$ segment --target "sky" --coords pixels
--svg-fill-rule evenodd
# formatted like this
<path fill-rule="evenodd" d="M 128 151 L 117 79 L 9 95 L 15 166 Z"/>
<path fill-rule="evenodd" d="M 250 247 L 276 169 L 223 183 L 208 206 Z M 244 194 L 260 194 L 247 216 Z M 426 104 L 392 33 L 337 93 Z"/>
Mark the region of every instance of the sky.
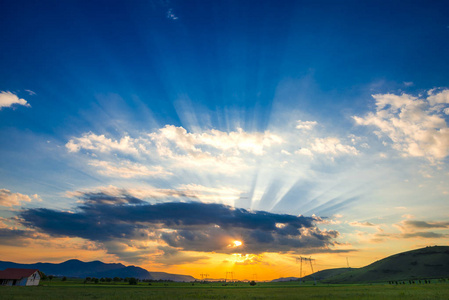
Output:
<path fill-rule="evenodd" d="M 444 1 L 149 1 L 39 1 L 7 0 L 0 3 L 0 255 L 3 260 L 25 263 L 60 262 L 74 258 L 86 261 L 98 260 L 140 266 L 148 270 L 220 278 L 233 271 L 235 278 L 265 280 L 299 275 L 298 257 L 312 258 L 314 270 L 342 267 L 360 267 L 389 255 L 430 245 L 449 245 L 449 55 L 449 4 Z"/>

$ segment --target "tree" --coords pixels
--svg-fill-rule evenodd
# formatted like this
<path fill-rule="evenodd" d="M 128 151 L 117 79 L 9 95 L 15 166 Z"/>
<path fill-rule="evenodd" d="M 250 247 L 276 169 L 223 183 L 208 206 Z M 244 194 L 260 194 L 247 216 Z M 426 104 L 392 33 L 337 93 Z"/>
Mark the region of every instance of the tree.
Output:
<path fill-rule="evenodd" d="M 48 278 L 51 282 L 54 277 L 53 275 L 49 275 Z"/>
<path fill-rule="evenodd" d="M 40 271 L 39 271 L 41 279 L 43 280 L 47 280 L 48 278 L 46 274 Z"/>
<path fill-rule="evenodd" d="M 136 278 L 132 277 L 128 279 L 130 285 L 137 285 L 138 281 Z"/>
<path fill-rule="evenodd" d="M 256 284 L 256 282 L 254 280 L 249 283 L 251 286 L 255 286 Z"/>
<path fill-rule="evenodd" d="M 66 281 L 67 279 L 67 277 L 65 275 L 62 279 L 62 281 Z"/>

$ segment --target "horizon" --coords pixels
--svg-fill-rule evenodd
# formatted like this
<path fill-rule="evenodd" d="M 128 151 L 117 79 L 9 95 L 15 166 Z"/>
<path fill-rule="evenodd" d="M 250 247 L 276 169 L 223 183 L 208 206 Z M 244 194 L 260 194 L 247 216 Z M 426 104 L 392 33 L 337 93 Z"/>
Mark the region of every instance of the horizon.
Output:
<path fill-rule="evenodd" d="M 118 264 L 124 267 L 137 267 L 134 265 L 125 265 L 121 263 L 106 263 L 99 260 L 88 261 L 84 261 L 74 258 L 76 259 L 70 259 L 59 262 L 41 262 L 41 261 L 33 263 L 25 263 L 5 261 L 0 261 L 2 262 L 18 264 L 26 265 L 31 264 L 29 265 L 42 264 L 51 264 L 58 265 L 72 261 L 76 261 L 84 264 L 98 262 L 105 264 Z M 371 265 L 378 262 L 396 255 L 411 252 L 428 248 L 443 247 L 449 247 L 449 246 L 434 245 L 432 246 L 427 246 L 423 248 L 410 249 L 406 251 L 393 254 L 387 257 L 383 257 L 359 268 L 363 268 Z M 219 278 L 215 278 L 207 277 L 203 278 L 202 275 L 206 275 L 201 273 L 201 280 L 206 280 L 211 281 L 222 280 L 226 278 L 224 277 Z M 308 272 L 304 272 L 303 277 L 309 276 L 313 274 L 318 273 L 321 271 L 331 270 L 329 269 L 323 269 L 325 270 L 316 271 L 305 274 Z M 289 278 L 301 278 L 298 276 L 293 276 L 291 277 L 282 277 L 273 279 L 273 280 Z M 160 271 L 154 271 L 143 269 L 151 273 L 165 273 Z M 253 279 L 254 281 L 259 282 L 267 282 L 271 280 L 263 280 Z M 179 274 L 167 273 L 168 274 L 176 275 L 191 276 L 190 274 Z M 235 279 L 238 281 L 248 281 L 251 279 Z M 342 267 L 349 269 L 358 269 L 351 267 Z M 199 278 L 195 278 L 195 280 L 199 280 Z"/>
<path fill-rule="evenodd" d="M 1 39 L 4 46 L 0 58 L 0 242 L 1 259 L 22 263 L 63 261 L 70 258 L 138 266 L 148 270 L 200 277 L 204 273 L 220 278 L 221 273 L 234 272 L 238 278 L 250 278 L 256 273 L 259 281 L 299 276 L 298 256 L 313 258 L 315 271 L 340 267 L 361 267 L 389 255 L 432 245 L 449 245 L 449 127 L 449 57 L 446 52 L 449 47 L 449 3 L 382 1 L 283 1 L 232 1 L 220 2 L 156 0 L 152 1 L 64 1 L 48 0 L 37 3 L 21 0 L 2 2 L 0 11 Z"/>

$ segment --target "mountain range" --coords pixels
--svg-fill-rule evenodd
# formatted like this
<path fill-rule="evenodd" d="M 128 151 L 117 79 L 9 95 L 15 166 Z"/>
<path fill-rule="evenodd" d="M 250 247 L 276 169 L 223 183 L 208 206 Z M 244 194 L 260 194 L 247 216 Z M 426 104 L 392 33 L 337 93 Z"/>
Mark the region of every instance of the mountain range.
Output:
<path fill-rule="evenodd" d="M 195 278 L 189 275 L 172 274 L 161 272 L 150 272 L 142 268 L 134 266 L 128 266 L 118 263 L 104 263 L 100 261 L 84 262 L 76 259 L 72 259 L 61 263 L 49 263 L 21 264 L 12 262 L 0 261 L 0 270 L 8 268 L 19 268 L 38 269 L 47 275 L 64 276 L 68 277 L 81 278 L 89 277 L 106 278 L 121 277 L 119 278 L 133 277 L 142 280 L 146 279 L 155 280 L 165 280 L 190 282 L 195 280 Z"/>

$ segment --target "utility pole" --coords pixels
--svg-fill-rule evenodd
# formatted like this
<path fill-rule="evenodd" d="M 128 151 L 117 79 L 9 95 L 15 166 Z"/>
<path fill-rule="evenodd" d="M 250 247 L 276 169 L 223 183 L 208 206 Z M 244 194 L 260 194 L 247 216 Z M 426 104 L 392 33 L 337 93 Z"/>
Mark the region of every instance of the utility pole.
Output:
<path fill-rule="evenodd" d="M 347 268 L 350 268 L 349 264 L 348 257 L 346 257 L 347 263 Z"/>

